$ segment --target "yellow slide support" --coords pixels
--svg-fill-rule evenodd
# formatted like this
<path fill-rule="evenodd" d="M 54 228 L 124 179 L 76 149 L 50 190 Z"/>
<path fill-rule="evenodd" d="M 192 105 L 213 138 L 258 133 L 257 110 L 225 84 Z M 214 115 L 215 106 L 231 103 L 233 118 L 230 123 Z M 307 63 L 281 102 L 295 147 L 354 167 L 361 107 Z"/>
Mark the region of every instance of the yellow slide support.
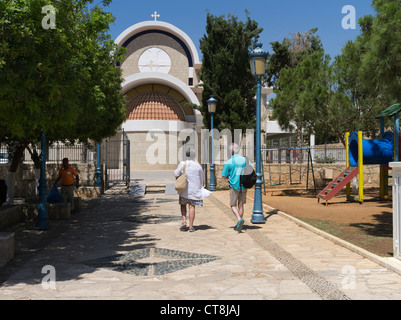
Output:
<path fill-rule="evenodd" d="M 358 158 L 359 178 L 359 202 L 362 203 L 363 201 L 363 140 L 362 131 L 358 131 Z"/>
<path fill-rule="evenodd" d="M 363 136 L 362 131 L 358 131 L 358 177 L 359 195 L 358 199 L 361 204 L 363 201 Z M 345 135 L 346 153 L 346 167 L 348 168 L 350 164 L 349 157 L 349 137 L 350 133 L 346 131 Z M 346 184 L 346 195 L 347 201 L 352 201 L 356 200 L 351 197 L 351 183 Z"/>
<path fill-rule="evenodd" d="M 350 133 L 348 132 L 346 132 L 345 137 L 346 155 L 346 168 L 350 167 L 349 166 L 349 137 Z M 351 196 L 351 187 L 349 182 L 346 186 L 346 198 L 348 202 Z"/>

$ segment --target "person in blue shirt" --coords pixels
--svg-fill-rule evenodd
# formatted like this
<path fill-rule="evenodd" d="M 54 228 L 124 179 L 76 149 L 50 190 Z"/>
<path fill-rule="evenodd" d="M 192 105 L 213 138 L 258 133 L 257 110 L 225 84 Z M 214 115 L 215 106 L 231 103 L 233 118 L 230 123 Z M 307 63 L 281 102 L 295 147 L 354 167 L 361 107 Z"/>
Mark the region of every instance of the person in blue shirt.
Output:
<path fill-rule="evenodd" d="M 230 149 L 232 156 L 225 164 L 222 170 L 222 179 L 228 179 L 230 191 L 230 206 L 238 221 L 234 229 L 239 232 L 242 230 L 244 222 L 243 216 L 244 214 L 244 206 L 246 202 L 247 189 L 243 187 L 240 181 L 241 174 L 243 169 L 246 165 L 246 158 L 240 155 L 239 156 L 240 148 L 237 144 L 233 143 L 230 147 Z"/>

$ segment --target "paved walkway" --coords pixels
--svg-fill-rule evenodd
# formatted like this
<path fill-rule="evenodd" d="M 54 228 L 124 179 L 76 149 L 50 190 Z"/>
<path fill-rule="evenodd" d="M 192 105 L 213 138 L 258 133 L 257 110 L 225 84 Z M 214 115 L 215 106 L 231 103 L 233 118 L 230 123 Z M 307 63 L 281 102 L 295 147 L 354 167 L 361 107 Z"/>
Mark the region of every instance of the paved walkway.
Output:
<path fill-rule="evenodd" d="M 228 191 L 218 191 L 204 201 L 204 207 L 196 209 L 195 227 L 198 231 L 192 233 L 179 231 L 180 217 L 177 195 L 150 194 L 140 197 L 128 195 L 125 188 L 112 190 L 100 198 L 84 202 L 82 211 L 73 215 L 71 221 L 51 221 L 50 231 L 16 230 L 16 257 L 0 269 L 0 299 L 55 299 L 206 300 L 282 300 L 401 299 L 401 275 L 397 264 L 386 267 L 382 262 L 357 253 L 355 248 L 345 246 L 309 230 L 280 213 L 265 208 L 266 224 L 254 225 L 250 223 L 253 202 L 250 198 L 246 208 L 244 231 L 240 233 L 233 230 L 235 221 L 228 205 Z"/>

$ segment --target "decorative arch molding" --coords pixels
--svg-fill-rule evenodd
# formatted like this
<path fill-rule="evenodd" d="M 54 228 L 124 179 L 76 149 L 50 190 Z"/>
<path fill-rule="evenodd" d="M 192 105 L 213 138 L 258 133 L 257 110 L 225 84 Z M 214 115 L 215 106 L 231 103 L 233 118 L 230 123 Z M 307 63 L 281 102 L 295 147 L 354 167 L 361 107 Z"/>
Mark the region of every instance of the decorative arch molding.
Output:
<path fill-rule="evenodd" d="M 186 33 L 174 26 L 168 23 L 159 21 L 146 21 L 134 25 L 128 28 L 119 35 L 115 42 L 121 47 L 125 47 L 132 41 L 137 37 L 144 34 L 151 33 L 160 33 L 168 36 L 172 38 L 178 42 L 186 52 L 190 68 L 200 64 L 199 56 L 195 46 L 191 39 L 190 39 Z"/>
<path fill-rule="evenodd" d="M 192 90 L 184 83 L 178 79 L 170 75 L 161 73 L 151 72 L 153 73 L 140 73 L 132 75 L 126 78 L 122 85 L 122 91 L 125 96 L 126 94 L 129 101 L 136 94 L 142 92 L 145 90 L 165 91 L 166 87 L 170 89 L 165 92 L 170 95 L 178 101 L 184 110 L 187 116 L 192 116 L 200 112 L 197 110 L 193 110 L 193 108 L 188 106 L 187 102 L 199 105 L 201 104 Z"/>

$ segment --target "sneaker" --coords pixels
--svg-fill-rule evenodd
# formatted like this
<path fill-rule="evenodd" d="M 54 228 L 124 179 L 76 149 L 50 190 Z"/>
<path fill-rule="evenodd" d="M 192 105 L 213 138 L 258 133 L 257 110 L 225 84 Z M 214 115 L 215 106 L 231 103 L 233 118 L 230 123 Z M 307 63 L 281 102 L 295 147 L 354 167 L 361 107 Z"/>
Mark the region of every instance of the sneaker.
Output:
<path fill-rule="evenodd" d="M 185 231 L 187 227 L 186 223 L 182 223 L 180 227 L 180 231 Z"/>
<path fill-rule="evenodd" d="M 244 222 L 244 219 L 241 219 L 238 223 L 236 227 L 236 231 L 240 232 L 242 230 Z"/>

